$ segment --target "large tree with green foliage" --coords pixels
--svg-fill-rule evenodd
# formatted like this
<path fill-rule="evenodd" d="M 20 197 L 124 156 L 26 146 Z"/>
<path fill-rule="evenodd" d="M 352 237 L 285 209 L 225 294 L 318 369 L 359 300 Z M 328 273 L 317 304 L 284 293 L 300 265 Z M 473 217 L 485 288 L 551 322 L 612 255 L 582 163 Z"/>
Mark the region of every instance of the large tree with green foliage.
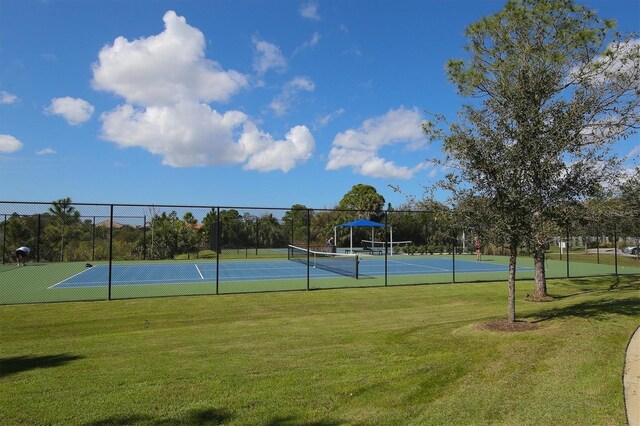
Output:
<path fill-rule="evenodd" d="M 355 184 L 343 197 L 338 204 L 337 209 L 340 210 L 355 210 L 359 211 L 356 215 L 362 218 L 373 220 L 380 220 L 382 216 L 382 212 L 385 202 L 384 197 L 378 193 L 375 187 L 365 184 Z"/>
<path fill-rule="evenodd" d="M 473 101 L 464 106 L 457 121 L 441 132 L 435 123 L 425 123 L 424 130 L 435 137 L 444 137 L 444 148 L 455 171 L 449 177 L 450 188 L 459 196 L 480 195 L 490 201 L 487 206 L 503 230 L 511 252 L 508 320 L 515 321 L 515 260 L 519 244 L 527 244 L 534 254 L 536 284 L 535 297 L 543 300 L 547 295 L 544 267 L 544 258 L 548 243 L 564 206 L 583 199 L 596 191 L 617 167 L 618 162 L 609 150 L 613 143 L 632 134 L 639 126 L 640 41 L 630 36 L 624 38 L 614 35 L 614 22 L 599 19 L 594 12 L 574 4 L 573 0 L 512 0 L 500 11 L 471 25 L 466 29 L 468 58 L 449 61 L 447 65 L 450 80 L 456 85 L 460 94 L 473 97 Z M 467 183 L 467 190 L 458 190 L 463 182 Z"/>
<path fill-rule="evenodd" d="M 312 215 L 309 210 L 309 208 L 301 204 L 293 204 L 290 210 L 286 211 L 283 217 L 283 221 L 288 231 L 289 237 L 288 239 L 291 244 L 301 244 L 307 240 L 307 236 L 310 219 Z"/>

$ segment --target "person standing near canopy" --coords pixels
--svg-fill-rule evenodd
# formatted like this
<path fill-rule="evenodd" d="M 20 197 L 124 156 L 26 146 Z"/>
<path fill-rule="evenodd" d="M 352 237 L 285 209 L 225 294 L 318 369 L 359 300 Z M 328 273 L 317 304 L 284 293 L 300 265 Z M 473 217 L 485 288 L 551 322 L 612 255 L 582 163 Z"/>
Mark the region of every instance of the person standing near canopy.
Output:
<path fill-rule="evenodd" d="M 335 247 L 333 237 L 330 237 L 326 242 L 327 247 L 329 248 L 329 252 L 334 253 L 335 253 Z"/>

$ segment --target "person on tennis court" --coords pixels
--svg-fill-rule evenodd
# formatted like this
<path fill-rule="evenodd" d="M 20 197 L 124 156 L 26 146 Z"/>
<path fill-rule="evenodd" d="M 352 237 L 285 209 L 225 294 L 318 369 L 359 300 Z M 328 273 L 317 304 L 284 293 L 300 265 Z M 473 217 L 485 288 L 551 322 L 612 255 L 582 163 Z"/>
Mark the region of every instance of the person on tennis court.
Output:
<path fill-rule="evenodd" d="M 334 246 L 333 237 L 331 237 L 327 240 L 326 245 L 329 247 L 329 251 L 333 253 L 334 251 Z"/>
<path fill-rule="evenodd" d="M 18 266 L 25 266 L 26 262 L 29 257 L 31 250 L 31 249 L 25 246 L 22 246 L 17 249 L 15 253 Z"/>
<path fill-rule="evenodd" d="M 478 261 L 482 260 L 481 259 L 481 241 L 479 237 L 477 236 L 476 235 L 475 241 L 476 259 Z"/>

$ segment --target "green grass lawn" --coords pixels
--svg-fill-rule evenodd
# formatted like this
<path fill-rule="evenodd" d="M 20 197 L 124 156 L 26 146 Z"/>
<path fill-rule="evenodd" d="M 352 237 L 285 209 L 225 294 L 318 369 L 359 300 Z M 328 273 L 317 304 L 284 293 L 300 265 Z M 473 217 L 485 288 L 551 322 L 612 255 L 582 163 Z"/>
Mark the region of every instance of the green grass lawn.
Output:
<path fill-rule="evenodd" d="M 123 425 L 128 424 L 333 425 L 351 424 L 390 425 L 496 424 L 505 425 L 625 425 L 622 379 L 626 342 L 640 322 L 640 283 L 637 276 L 549 281 L 549 290 L 555 301 L 543 303 L 524 302 L 524 296 L 533 291 L 533 282 L 518 282 L 517 310 L 520 320 L 536 324 L 538 329 L 520 332 L 497 332 L 479 327 L 485 322 L 506 317 L 506 283 L 453 284 L 253 294 L 0 306 L 0 424 Z"/>

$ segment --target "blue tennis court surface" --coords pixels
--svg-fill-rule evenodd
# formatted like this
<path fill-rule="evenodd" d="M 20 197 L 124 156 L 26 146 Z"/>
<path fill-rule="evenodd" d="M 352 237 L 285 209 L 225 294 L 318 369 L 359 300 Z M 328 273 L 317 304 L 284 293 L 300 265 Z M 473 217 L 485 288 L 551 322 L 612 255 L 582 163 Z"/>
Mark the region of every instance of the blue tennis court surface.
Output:
<path fill-rule="evenodd" d="M 427 258 L 408 256 L 394 256 L 387 259 L 387 271 L 388 275 L 415 275 L 428 274 L 449 273 L 453 272 L 453 262 L 451 258 L 447 259 L 441 258 Z M 464 273 L 504 272 L 508 272 L 508 265 L 499 264 L 491 262 L 482 262 L 462 260 L 455 260 L 455 272 Z M 360 262 L 360 273 L 364 275 L 375 276 L 379 276 L 384 275 L 384 259 L 371 259 Z M 527 268 L 519 267 L 518 270 L 530 270 L 533 268 Z"/>
<path fill-rule="evenodd" d="M 307 265 L 285 260 L 275 260 L 271 261 L 220 261 L 218 272 L 216 262 L 140 264 L 112 265 L 111 282 L 113 286 L 177 284 L 215 283 L 218 278 L 220 282 L 254 281 L 307 279 Z M 395 256 L 387 258 L 387 275 L 415 275 L 452 273 L 454 264 L 451 259 L 413 257 L 414 256 Z M 109 265 L 97 265 L 86 269 L 50 287 L 51 288 L 101 287 L 109 284 Z M 508 266 L 495 263 L 456 260 L 455 265 L 456 273 L 508 272 Z M 359 265 L 359 277 L 364 278 L 385 276 L 384 257 L 361 258 Z M 310 268 L 310 278 L 345 278 L 345 276 L 319 268 Z"/>

